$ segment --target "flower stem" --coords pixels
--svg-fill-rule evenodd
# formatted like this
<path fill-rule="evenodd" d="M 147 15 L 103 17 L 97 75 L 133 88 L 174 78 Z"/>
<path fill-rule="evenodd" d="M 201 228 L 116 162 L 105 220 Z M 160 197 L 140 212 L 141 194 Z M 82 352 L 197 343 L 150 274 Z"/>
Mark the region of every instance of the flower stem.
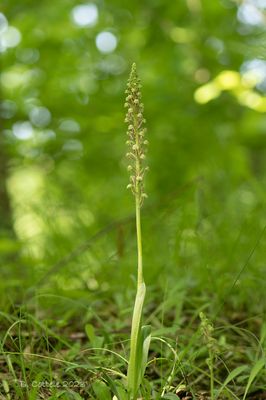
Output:
<path fill-rule="evenodd" d="M 150 336 L 146 328 L 141 326 L 142 314 L 146 289 L 143 276 L 142 249 L 141 220 L 141 207 L 144 200 L 147 196 L 144 192 L 144 176 L 147 169 L 145 166 L 145 155 L 148 142 L 144 137 L 146 130 L 144 127 L 146 121 L 143 117 L 143 111 L 144 107 L 141 101 L 141 85 L 136 70 L 136 65 L 133 63 L 127 86 L 126 93 L 127 94 L 125 106 L 127 110 L 125 121 L 128 125 L 127 135 L 128 135 L 127 145 L 129 146 L 129 151 L 126 155 L 130 162 L 128 169 L 130 172 L 130 182 L 127 187 L 131 190 L 135 198 L 136 226 L 138 267 L 137 268 L 137 290 L 132 319 L 130 346 L 130 353 L 127 377 L 127 383 L 130 399 L 135 400 L 144 374 L 148 352 L 147 344 Z"/>
<path fill-rule="evenodd" d="M 144 284 L 143 273 L 142 252 L 142 244 L 141 225 L 141 216 L 139 196 L 137 196 L 136 199 L 136 227 L 137 241 L 138 261 L 138 288 L 143 282 Z"/>

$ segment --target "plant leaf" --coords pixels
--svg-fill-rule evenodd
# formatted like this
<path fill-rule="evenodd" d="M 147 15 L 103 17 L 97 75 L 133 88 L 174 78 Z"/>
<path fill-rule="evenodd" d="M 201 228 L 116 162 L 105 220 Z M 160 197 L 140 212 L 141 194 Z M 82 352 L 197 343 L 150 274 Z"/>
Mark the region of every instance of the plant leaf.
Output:
<path fill-rule="evenodd" d="M 111 400 L 111 393 L 108 387 L 103 381 L 97 380 L 92 385 L 93 390 L 98 400 Z"/>
<path fill-rule="evenodd" d="M 113 380 L 110 376 L 105 373 L 103 375 L 113 393 L 118 400 L 128 400 L 128 395 L 124 386 L 122 382 L 118 380 Z"/>
<path fill-rule="evenodd" d="M 139 376 L 141 368 L 142 360 L 142 349 L 140 351 L 140 343 L 142 348 L 141 336 L 141 321 L 143 305 L 145 297 L 146 287 L 144 283 L 143 283 L 138 287 L 137 291 L 134 308 L 132 322 L 131 338 L 130 349 L 130 354 L 127 377 L 128 389 L 132 396 L 135 398 L 140 384 Z"/>
<path fill-rule="evenodd" d="M 217 397 L 219 397 L 220 393 L 222 392 L 229 382 L 230 382 L 234 379 L 244 371 L 248 368 L 247 365 L 243 365 L 236 368 L 229 373 L 226 379 L 221 387 L 218 392 L 216 396 Z"/>
<path fill-rule="evenodd" d="M 245 400 L 250 387 L 252 383 L 256 377 L 259 373 L 262 368 L 265 367 L 265 360 L 263 359 L 259 359 L 254 366 L 251 371 L 248 381 L 243 398 L 243 400 Z"/>
<path fill-rule="evenodd" d="M 104 338 L 100 336 L 96 336 L 95 331 L 95 330 L 92 324 L 86 324 L 85 326 L 85 330 L 88 338 L 91 343 L 92 346 L 97 348 L 98 347 L 102 347 L 104 340 Z"/>
<path fill-rule="evenodd" d="M 165 395 L 160 399 L 174 400 L 178 400 L 180 399 L 176 394 L 172 393 L 169 393 Z"/>
<path fill-rule="evenodd" d="M 138 370 L 140 371 L 139 375 L 139 379 L 138 386 L 140 385 L 145 373 L 147 362 L 151 338 L 151 326 L 142 326 L 141 331 L 139 348 L 141 353 L 140 356 L 140 360 L 139 360 L 141 368 Z"/>

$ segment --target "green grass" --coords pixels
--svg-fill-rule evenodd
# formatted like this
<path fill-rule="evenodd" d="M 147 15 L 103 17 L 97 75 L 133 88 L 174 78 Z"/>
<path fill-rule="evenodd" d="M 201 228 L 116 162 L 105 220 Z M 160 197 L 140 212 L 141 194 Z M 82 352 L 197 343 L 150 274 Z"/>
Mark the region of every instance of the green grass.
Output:
<path fill-rule="evenodd" d="M 32 315 L 38 313 L 38 309 L 34 309 L 30 303 L 22 310 L 14 310 L 21 317 L 2 318 L 1 331 L 5 332 L 1 358 L 1 380 L 8 383 L 11 399 L 36 398 L 34 392 L 45 398 L 93 398 L 97 399 L 97 387 L 102 381 L 111 389 L 110 379 L 116 388 L 125 376 L 127 367 L 126 359 L 129 346 L 130 314 L 128 309 L 121 309 L 112 295 L 113 304 L 109 309 L 110 314 L 114 313 L 113 318 L 108 318 L 108 329 L 105 324 L 107 313 L 97 309 L 97 319 L 88 313 L 82 311 L 84 305 L 89 310 L 89 304 L 76 302 L 75 306 L 69 305 L 68 298 L 54 296 L 53 310 L 42 306 L 41 311 L 44 317 Z M 198 315 L 200 309 L 192 307 L 199 299 L 191 293 L 187 293 L 190 299 L 188 303 L 184 298 L 182 318 L 178 323 L 174 321 L 174 313 L 173 300 L 166 298 L 162 305 L 164 309 L 164 320 L 162 324 L 160 307 L 153 309 L 151 322 L 156 336 L 152 339 L 150 355 L 145 378 L 145 384 L 142 390 L 144 398 L 159 398 L 159 393 L 174 393 L 180 385 L 185 385 L 188 391 L 198 394 L 202 391 L 208 393 L 210 389 L 210 376 L 206 362 L 208 351 L 201 337 Z M 217 391 L 222 387 L 228 375 L 236 368 L 243 366 L 243 370 L 223 388 L 221 398 L 241 399 L 250 379 L 249 392 L 265 388 L 265 376 L 262 363 L 265 363 L 265 324 L 263 333 L 261 326 L 262 320 L 260 316 L 255 316 L 246 320 L 238 321 L 243 316 L 234 314 L 231 321 L 219 318 L 213 333 L 217 341 L 218 353 L 214 361 L 214 386 Z M 94 325 L 94 333 L 86 337 L 84 326 L 89 323 Z M 68 303 L 73 315 L 62 314 Z M 150 299 L 156 305 L 156 296 L 155 291 Z M 208 309 L 208 304 L 202 304 L 201 309 Z M 259 363 L 260 369 L 254 372 L 254 367 Z M 116 313 L 122 316 L 117 322 Z M 168 295 L 175 296 L 173 292 Z"/>
<path fill-rule="evenodd" d="M 231 400 L 266 400 L 265 352 L 266 342 L 265 294 L 266 220 L 265 60 L 265 28 L 263 21 L 265 12 L 262 1 L 206 0 L 125 2 L 120 0 L 92 2 L 99 12 L 95 25 L 78 26 L 73 19 L 78 1 L 1 1 L 0 24 L 1 69 L 0 74 L 0 347 L 0 397 L 4 400 L 63 399 L 128 400 L 124 390 L 127 384 L 132 312 L 138 280 L 136 275 L 137 257 L 136 228 L 132 197 L 124 189 L 128 183 L 124 155 L 126 138 L 122 105 L 129 64 L 133 58 L 138 61 L 142 78 L 149 147 L 147 164 L 150 168 L 145 190 L 149 196 L 141 209 L 143 260 L 146 294 L 141 323 L 151 326 L 152 337 L 144 376 L 139 395 L 142 399 L 164 399 Z M 97 46 L 99 32 L 110 31 L 117 40 L 117 47 L 110 53 L 102 53 Z M 247 18 L 245 2 L 253 7 L 257 18 Z M 138 165 L 130 163 L 131 172 Z"/>
<path fill-rule="evenodd" d="M 201 393 L 203 399 L 210 398 L 210 371 L 206 362 L 209 356 L 207 344 L 201 334 L 199 314 L 202 310 L 214 327 L 212 334 L 218 351 L 213 358 L 213 373 L 214 399 L 260 399 L 260 391 L 264 393 L 266 385 L 265 364 L 266 335 L 264 282 L 265 242 L 265 232 L 263 224 L 263 209 L 258 202 L 252 206 L 241 202 L 243 188 L 237 188 L 218 211 L 215 205 L 216 198 L 210 189 L 205 191 L 206 207 L 212 204 L 207 215 L 200 214 L 195 196 L 195 188 L 189 188 L 183 194 L 164 202 L 144 207 L 144 235 L 149 238 L 145 256 L 149 284 L 143 320 L 152 326 L 152 338 L 144 384 L 140 390 L 144 399 L 160 398 L 160 394 L 174 394 L 182 385 L 197 398 Z M 46 280 L 41 287 L 34 289 L 34 281 L 28 276 L 15 291 L 11 284 L 12 280 L 2 281 L 1 344 L 1 393 L 3 399 L 33 399 L 37 398 L 58 399 L 106 399 L 123 390 L 123 381 L 126 377 L 132 304 L 134 297 L 135 278 L 126 279 L 127 269 L 134 271 L 135 251 L 133 222 L 130 218 L 122 223 L 124 234 L 127 238 L 122 255 L 117 254 L 117 224 L 93 242 L 90 248 L 82 250 Z M 99 270 L 87 279 L 97 283 L 94 288 L 85 281 L 81 271 L 72 287 L 69 282 L 75 263 L 79 266 L 89 252 L 91 259 L 98 257 Z M 114 255 L 107 259 L 104 252 L 112 246 Z M 154 209 L 159 214 L 155 223 L 153 217 Z M 158 241 L 162 250 L 158 253 Z M 245 191 L 252 189 L 246 185 Z"/>

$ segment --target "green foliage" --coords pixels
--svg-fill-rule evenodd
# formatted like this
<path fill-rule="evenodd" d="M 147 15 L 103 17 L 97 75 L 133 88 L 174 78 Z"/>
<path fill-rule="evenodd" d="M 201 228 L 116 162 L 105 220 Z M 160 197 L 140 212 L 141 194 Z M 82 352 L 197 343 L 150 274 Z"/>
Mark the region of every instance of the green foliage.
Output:
<path fill-rule="evenodd" d="M 94 326 L 91 324 L 86 324 L 85 326 L 85 330 L 89 340 L 92 346 L 92 347 L 97 348 L 101 348 L 103 344 L 104 340 L 104 338 L 102 337 L 96 336 Z"/>
<path fill-rule="evenodd" d="M 246 364 L 241 366 L 237 367 L 229 373 L 227 377 L 223 383 L 223 384 L 220 388 L 217 394 L 218 399 L 220 394 L 220 393 L 224 392 L 223 391 L 230 382 L 234 380 L 237 376 L 241 375 L 247 368 Z"/>
<path fill-rule="evenodd" d="M 258 375 L 261 370 L 266 368 L 266 361 L 264 357 L 263 359 L 261 359 L 257 360 L 252 369 L 250 372 L 250 377 L 249 375 L 248 381 L 246 386 L 244 395 L 243 400 L 245 400 L 249 391 L 251 385 L 254 380 Z"/>
<path fill-rule="evenodd" d="M 141 283 L 138 287 L 134 306 L 132 322 L 131 335 L 130 354 L 128 370 L 128 387 L 129 391 L 134 399 L 135 399 L 142 379 L 144 366 L 143 361 L 145 362 L 146 350 L 143 354 L 145 343 L 146 336 L 143 331 L 141 324 L 142 315 L 146 289 L 145 283 Z"/>
<path fill-rule="evenodd" d="M 92 383 L 107 386 L 114 395 L 124 400 L 131 314 L 135 288 L 136 249 L 132 198 L 122 192 L 128 183 L 124 155 L 124 114 L 122 108 L 124 86 L 132 61 L 136 60 L 144 85 L 142 92 L 150 144 L 147 159 L 151 171 L 144 190 L 153 195 L 142 206 L 145 278 L 148 287 L 143 319 L 152 326 L 153 335 L 165 339 L 178 355 L 178 361 L 167 344 L 151 339 L 149 358 L 140 394 L 144 398 L 160 398 L 164 387 L 166 396 L 175 397 L 177 388 L 184 384 L 192 393 L 210 392 L 210 373 L 207 365 L 208 349 L 199 339 L 199 313 L 203 311 L 215 327 L 213 334 L 220 351 L 213 361 L 214 377 L 214 396 L 252 399 L 253 393 L 265 390 L 265 263 L 266 142 L 265 137 L 265 24 L 262 2 L 189 0 L 177 3 L 160 0 L 136 2 L 116 0 L 92 2 L 99 14 L 89 9 L 90 23 L 76 7 L 82 4 L 73 0 L 41 1 L 26 0 L 22 2 L 2 0 L 0 13 L 1 90 L 0 99 L 0 275 L 1 395 L 5 398 L 96 398 Z M 86 383 L 75 388 L 62 386 L 65 380 Z M 32 387 L 33 381 L 47 383 L 47 387 Z M 97 35 L 108 31 L 107 42 Z M 100 38 L 109 51 L 104 53 Z M 255 10 L 256 20 L 247 5 Z M 28 387 L 20 384 L 26 380 Z"/>
<path fill-rule="evenodd" d="M 106 384 L 103 383 L 105 382 L 99 381 L 95 381 L 92 386 L 93 388 L 93 390 L 96 396 L 96 399 L 103 400 L 111 400 L 111 394 L 110 390 Z"/>

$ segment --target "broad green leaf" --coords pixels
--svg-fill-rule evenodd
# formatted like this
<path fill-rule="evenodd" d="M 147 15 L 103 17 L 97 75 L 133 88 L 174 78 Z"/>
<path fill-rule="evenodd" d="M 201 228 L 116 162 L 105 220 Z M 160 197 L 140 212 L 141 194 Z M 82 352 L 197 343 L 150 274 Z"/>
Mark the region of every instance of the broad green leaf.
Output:
<path fill-rule="evenodd" d="M 88 338 L 90 341 L 92 346 L 96 348 L 98 348 L 102 347 L 104 340 L 104 338 L 100 336 L 96 336 L 95 331 L 95 330 L 92 324 L 86 324 L 85 326 L 85 330 Z"/>
<path fill-rule="evenodd" d="M 104 382 L 97 380 L 99 381 L 95 381 L 92 385 L 93 390 L 96 396 L 97 400 L 107 400 L 111 399 L 111 394 L 110 390 Z"/>
<path fill-rule="evenodd" d="M 93 343 L 95 339 L 95 332 L 94 328 L 92 324 L 86 324 L 85 327 L 85 329 L 87 336 L 91 343 Z"/>

